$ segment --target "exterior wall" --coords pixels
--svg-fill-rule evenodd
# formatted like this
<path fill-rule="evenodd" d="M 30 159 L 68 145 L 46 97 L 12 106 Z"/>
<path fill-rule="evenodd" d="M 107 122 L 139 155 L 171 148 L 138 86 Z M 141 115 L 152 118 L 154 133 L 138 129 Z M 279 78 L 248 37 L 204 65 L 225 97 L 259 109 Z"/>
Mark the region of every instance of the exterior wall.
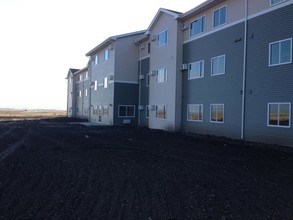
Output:
<path fill-rule="evenodd" d="M 187 64 L 202 60 L 204 60 L 204 77 L 202 78 L 188 80 L 188 72 L 187 70 L 183 72 L 183 86 L 182 117 L 182 127 L 184 131 L 205 134 L 209 134 L 229 137 L 239 139 L 241 135 L 241 117 L 242 97 L 241 93 L 242 89 L 243 57 L 243 50 L 244 46 L 242 41 L 235 43 L 235 39 L 244 37 L 244 23 L 241 23 L 206 36 L 191 42 L 184 44 L 184 52 L 183 61 Z M 203 122 L 187 121 L 187 104 L 203 104 Z M 225 55 L 225 74 L 215 76 L 211 76 L 211 58 L 220 55 Z M 210 122 L 210 104 L 224 104 L 224 123 L 214 123 Z"/>
<path fill-rule="evenodd" d="M 114 94 L 114 90 L 113 81 L 110 80 L 110 75 L 114 76 L 115 70 L 115 42 L 113 42 L 111 47 L 114 49 L 110 49 L 109 48 L 109 44 L 100 50 L 93 56 L 91 58 L 92 61 L 90 62 L 91 68 L 90 67 L 91 73 L 91 82 L 97 81 L 98 86 L 96 91 L 92 86 L 91 91 L 91 100 L 90 119 L 92 122 L 96 122 L 107 125 L 113 125 L 113 109 L 110 108 L 111 104 L 113 107 Z M 104 115 L 98 112 L 99 106 L 109 106 L 109 109 L 108 115 Z M 109 49 L 109 58 L 108 60 L 105 60 L 104 55 L 104 51 L 107 49 Z M 109 84 L 108 88 L 104 88 L 104 78 L 107 77 Z M 96 65 L 94 61 L 95 59 L 95 55 L 99 55 L 99 61 Z"/>
<path fill-rule="evenodd" d="M 293 130 L 292 109 L 291 112 L 291 128 L 284 128 L 268 127 L 267 123 L 268 103 L 273 102 L 291 102 L 291 106 L 293 103 L 293 63 L 269 67 L 269 44 L 281 40 L 289 38 L 293 38 L 293 34 L 292 30 L 293 24 L 293 18 L 292 14 L 293 10 L 293 4 L 290 5 L 254 18 L 248 21 L 248 38 L 247 61 L 247 86 L 245 116 L 245 139 L 247 140 L 293 146 Z"/>
<path fill-rule="evenodd" d="M 75 89 L 74 87 L 75 93 L 75 100 L 73 109 L 75 106 L 75 117 L 79 118 L 83 118 L 87 119 L 89 114 L 89 88 L 90 90 L 89 78 L 85 78 L 85 72 L 87 71 L 83 71 L 76 74 L 74 78 L 75 78 Z M 86 91 L 85 93 L 86 88 L 88 90 L 88 94 L 86 96 Z M 79 95 L 79 91 L 81 91 L 81 98 Z M 81 80 L 78 80 L 79 76 L 81 76 Z"/>
<path fill-rule="evenodd" d="M 148 127 L 148 119 L 146 113 L 147 115 L 147 107 L 149 104 L 149 87 L 147 84 L 147 78 L 149 74 L 150 58 L 148 57 L 139 61 L 139 74 L 144 76 L 144 78 L 143 80 L 139 80 L 139 96 L 140 94 L 139 102 L 138 104 L 143 106 L 143 110 L 140 110 L 138 113 L 139 121 L 139 125 L 142 126 Z"/>
<path fill-rule="evenodd" d="M 177 56 L 178 24 L 174 17 L 165 13 L 161 13 L 161 14 L 151 31 L 151 35 L 157 35 L 163 31 L 168 30 L 168 42 L 165 46 L 157 47 L 157 41 L 151 41 L 150 69 L 150 71 L 155 70 L 162 68 L 167 68 L 167 82 L 159 83 L 156 82 L 156 76 L 150 76 L 149 99 L 149 105 L 166 105 L 166 119 L 159 119 L 155 117 L 155 110 L 150 111 L 149 126 L 150 128 L 167 130 L 174 131 L 180 129 L 181 125 L 180 118 L 176 121 L 176 105 L 181 105 L 180 100 L 176 100 L 177 96 L 176 92 L 182 92 L 176 90 L 177 82 L 177 75 L 180 74 L 177 65 Z"/>
<path fill-rule="evenodd" d="M 271 0 L 257 0 L 259 1 L 252 0 L 248 0 L 248 15 L 251 16 L 261 13 L 266 12 L 271 10 L 275 10 L 277 8 L 282 7 L 286 5 L 291 4 L 293 1 L 291 0 L 284 0 L 284 1 L 274 5 L 271 5 Z"/>
<path fill-rule="evenodd" d="M 74 98 L 73 94 L 74 94 L 73 92 L 75 91 L 74 88 L 73 78 L 70 73 L 67 79 L 67 117 L 73 117 L 75 116 L 74 107 L 73 109 L 74 104 L 73 102 Z"/>
<path fill-rule="evenodd" d="M 138 64 L 137 62 L 139 55 L 138 47 L 136 46 L 134 42 L 138 35 L 133 35 L 133 36 L 121 38 L 116 41 L 115 44 L 115 81 L 122 82 L 133 82 L 138 83 L 137 72 L 138 68 Z"/>
<path fill-rule="evenodd" d="M 114 119 L 114 124 L 117 125 L 124 125 L 124 120 L 126 119 L 130 120 L 130 124 L 133 125 L 137 125 L 137 118 L 138 108 L 137 110 L 138 102 L 138 92 L 137 94 L 138 88 L 138 84 L 122 83 L 114 83 L 114 89 L 115 91 L 113 115 Z M 119 105 L 131 105 L 135 106 L 135 116 L 133 117 L 119 117 L 118 114 L 118 109 Z"/>
<path fill-rule="evenodd" d="M 185 21 L 184 21 L 190 28 L 190 23 L 199 18 L 203 16 L 205 16 L 206 21 L 205 32 L 199 35 L 194 37 L 190 37 L 190 29 L 185 30 L 184 33 L 184 41 L 192 40 L 193 38 L 197 38 L 202 36 L 203 35 L 211 33 L 209 32 L 214 32 L 220 29 L 227 27 L 228 25 L 232 25 L 235 23 L 243 21 L 243 20 L 245 16 L 245 1 L 244 1 L 227 0 L 205 11 L 200 13 Z M 226 5 L 227 7 L 227 20 L 226 24 L 216 28 L 213 28 L 213 14 L 215 10 L 221 7 L 225 6 Z M 253 0 L 257 3 L 258 1 Z"/>

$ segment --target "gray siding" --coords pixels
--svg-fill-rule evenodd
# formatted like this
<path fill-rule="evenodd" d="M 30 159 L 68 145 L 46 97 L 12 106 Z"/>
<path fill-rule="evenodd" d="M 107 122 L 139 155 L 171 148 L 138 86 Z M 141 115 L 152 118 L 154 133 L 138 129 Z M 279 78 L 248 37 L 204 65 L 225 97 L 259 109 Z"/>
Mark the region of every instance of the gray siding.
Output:
<path fill-rule="evenodd" d="M 137 116 L 138 108 L 137 110 L 138 102 L 138 84 L 122 83 L 114 83 L 115 96 L 114 99 L 114 107 L 113 111 L 114 121 L 114 125 L 123 125 L 123 120 L 126 119 L 130 119 L 131 121 L 131 125 L 137 125 Z M 118 117 L 118 106 L 120 105 L 134 105 L 135 107 L 135 117 Z"/>
<path fill-rule="evenodd" d="M 140 105 L 144 105 L 144 109 L 140 111 L 140 126 L 148 126 L 148 118 L 146 118 L 146 107 L 149 103 L 149 86 L 146 86 L 147 76 L 149 74 L 150 70 L 149 68 L 150 64 L 150 59 L 149 57 L 139 61 L 139 70 L 138 72 L 142 75 L 144 75 L 144 80 L 140 80 L 141 85 L 140 86 Z M 141 66 L 140 64 L 141 62 Z M 141 67 L 141 71 L 140 69 Z"/>
<path fill-rule="evenodd" d="M 293 63 L 284 65 L 269 67 L 269 44 L 273 42 L 293 37 L 293 33 L 292 29 L 293 25 L 293 6 L 292 4 L 288 6 L 271 12 L 253 19 L 249 20 L 248 27 L 248 37 L 247 64 L 247 81 L 246 106 L 245 135 L 245 139 L 248 140 L 260 142 L 273 143 L 293 146 L 292 111 L 291 114 L 291 128 L 276 128 L 267 126 L 267 106 L 269 102 L 291 102 L 293 105 Z"/>
<path fill-rule="evenodd" d="M 183 48 L 183 63 L 191 63 L 197 61 L 204 60 L 204 78 L 188 80 L 188 71 L 183 71 L 183 87 L 182 91 L 183 96 L 182 103 L 182 127 L 183 131 L 224 136 L 240 139 L 241 133 L 241 111 L 242 95 L 243 55 L 244 22 L 206 36 L 185 44 Z M 193 122 L 187 121 L 187 104 L 203 104 L 203 122 Z M 226 55 L 225 75 L 211 76 L 211 58 L 220 55 Z M 210 123 L 210 104 L 224 104 L 224 123 Z M 239 38 L 243 40 L 239 42 L 233 42 Z"/>

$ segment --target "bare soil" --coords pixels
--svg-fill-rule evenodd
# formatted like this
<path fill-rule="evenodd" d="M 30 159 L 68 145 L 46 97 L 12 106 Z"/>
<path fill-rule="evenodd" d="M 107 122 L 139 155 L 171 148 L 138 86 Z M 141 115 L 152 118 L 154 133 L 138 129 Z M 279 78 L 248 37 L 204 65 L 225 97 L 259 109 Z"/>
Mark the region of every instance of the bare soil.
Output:
<path fill-rule="evenodd" d="M 229 219 L 293 219 L 293 149 L 284 147 L 248 143 L 210 136 L 192 135 L 131 127 L 93 126 L 89 127 L 79 124 L 74 119 L 58 118 L 50 119 L 0 122 L 0 219 L 133 219 L 137 220 L 212 219 L 222 220 Z"/>

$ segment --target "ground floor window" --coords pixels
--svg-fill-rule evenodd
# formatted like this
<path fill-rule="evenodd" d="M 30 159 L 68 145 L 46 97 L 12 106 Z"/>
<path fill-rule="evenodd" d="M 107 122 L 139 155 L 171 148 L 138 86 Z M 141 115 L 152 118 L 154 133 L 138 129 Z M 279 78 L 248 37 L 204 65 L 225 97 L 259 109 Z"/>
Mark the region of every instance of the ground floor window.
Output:
<path fill-rule="evenodd" d="M 166 105 L 156 105 L 156 118 L 158 118 L 165 119 L 166 117 Z"/>
<path fill-rule="evenodd" d="M 149 118 L 150 114 L 150 106 L 148 105 L 146 105 L 146 118 Z"/>
<path fill-rule="evenodd" d="M 133 105 L 119 105 L 118 108 L 118 117 L 135 117 L 135 106 Z"/>
<path fill-rule="evenodd" d="M 108 116 L 109 114 L 109 106 L 108 105 L 104 105 L 103 108 L 103 116 Z"/>
<path fill-rule="evenodd" d="M 268 123 L 267 121 L 268 126 L 277 127 L 290 127 L 291 115 L 291 103 L 269 103 L 268 106 Z"/>
<path fill-rule="evenodd" d="M 187 107 L 187 120 L 190 121 L 198 121 L 202 122 L 203 120 L 203 105 L 201 104 L 188 104 Z"/>
<path fill-rule="evenodd" d="M 224 104 L 211 104 L 210 107 L 210 120 L 211 122 L 220 123 L 224 123 Z"/>

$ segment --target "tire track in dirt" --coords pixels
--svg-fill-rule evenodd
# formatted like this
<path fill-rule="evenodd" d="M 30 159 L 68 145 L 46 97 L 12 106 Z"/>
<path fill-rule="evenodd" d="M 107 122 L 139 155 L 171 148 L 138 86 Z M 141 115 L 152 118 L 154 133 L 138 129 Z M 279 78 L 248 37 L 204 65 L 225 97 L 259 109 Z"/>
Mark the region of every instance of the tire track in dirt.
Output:
<path fill-rule="evenodd" d="M 19 140 L 15 142 L 8 148 L 2 152 L 0 154 L 0 163 L 3 160 L 12 153 L 13 153 L 15 149 L 19 147 L 20 145 L 24 144 L 27 139 L 29 135 L 29 130 L 27 133 L 22 136 Z M 10 132 L 12 132 L 11 130 Z"/>

